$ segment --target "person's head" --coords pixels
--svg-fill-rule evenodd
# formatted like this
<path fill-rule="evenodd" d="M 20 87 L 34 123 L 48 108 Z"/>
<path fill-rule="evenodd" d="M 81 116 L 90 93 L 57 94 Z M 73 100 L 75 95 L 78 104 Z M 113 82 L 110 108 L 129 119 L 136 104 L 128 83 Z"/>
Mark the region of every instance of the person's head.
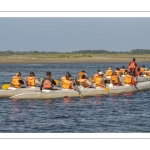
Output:
<path fill-rule="evenodd" d="M 122 69 L 125 69 L 125 66 L 122 66 Z"/>
<path fill-rule="evenodd" d="M 128 72 L 126 69 L 124 73 L 126 76 Z"/>
<path fill-rule="evenodd" d="M 140 71 L 140 68 L 137 68 L 137 71 Z"/>
<path fill-rule="evenodd" d="M 117 66 L 116 70 L 119 71 L 120 70 Z"/>
<path fill-rule="evenodd" d="M 133 59 L 134 63 L 136 60 L 134 57 Z"/>
<path fill-rule="evenodd" d="M 99 71 L 98 74 L 99 76 L 103 76 L 103 72 Z"/>
<path fill-rule="evenodd" d="M 97 74 L 102 71 L 98 70 L 97 69 Z"/>
<path fill-rule="evenodd" d="M 68 72 L 66 72 L 66 79 L 69 80 L 70 80 L 71 76 L 72 75 Z"/>
<path fill-rule="evenodd" d="M 51 72 L 49 71 L 47 71 L 46 74 L 47 77 L 51 77 Z"/>
<path fill-rule="evenodd" d="M 21 76 L 21 74 L 22 73 L 18 72 L 17 71 L 16 76 Z"/>
<path fill-rule="evenodd" d="M 108 70 L 112 70 L 111 67 L 108 67 Z"/>
<path fill-rule="evenodd" d="M 86 79 L 86 75 L 84 73 L 81 77 L 82 79 Z"/>
<path fill-rule="evenodd" d="M 81 72 L 85 73 L 85 70 L 81 71 Z"/>
<path fill-rule="evenodd" d="M 28 76 L 33 77 L 35 76 L 34 72 L 30 72 L 30 75 Z"/>
<path fill-rule="evenodd" d="M 141 66 L 144 68 L 145 68 L 145 65 Z"/>

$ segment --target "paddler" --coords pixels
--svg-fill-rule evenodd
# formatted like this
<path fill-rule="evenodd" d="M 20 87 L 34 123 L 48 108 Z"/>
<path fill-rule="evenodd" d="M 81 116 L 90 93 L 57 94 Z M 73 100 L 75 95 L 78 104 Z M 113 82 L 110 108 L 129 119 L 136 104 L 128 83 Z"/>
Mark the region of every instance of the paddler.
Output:
<path fill-rule="evenodd" d="M 12 77 L 11 85 L 16 88 L 21 88 L 21 85 L 25 83 L 24 82 L 21 77 L 21 73 L 19 72 L 17 72 L 15 76 Z"/>
<path fill-rule="evenodd" d="M 118 76 L 116 72 L 117 71 L 113 72 L 111 77 L 110 82 L 111 84 L 112 82 L 113 86 L 119 86 L 120 84 L 119 76 Z"/>
<path fill-rule="evenodd" d="M 71 75 L 68 71 L 66 74 L 66 76 L 64 76 L 61 78 L 62 84 L 62 88 L 65 89 L 75 89 L 73 80 Z"/>
<path fill-rule="evenodd" d="M 113 68 L 109 67 L 108 68 L 106 71 L 105 76 L 105 80 L 107 84 L 110 84 L 110 80 L 112 75 L 112 69 Z"/>
<path fill-rule="evenodd" d="M 105 82 L 103 78 L 103 71 L 102 73 L 99 69 L 95 75 L 94 73 L 94 81 L 96 85 L 96 87 L 103 88 L 105 87 Z"/>
<path fill-rule="evenodd" d="M 46 76 L 42 81 L 42 83 L 40 89 L 42 92 L 42 89 L 51 90 L 53 90 L 56 84 L 55 80 L 53 79 L 50 71 L 48 71 L 47 73 L 46 71 Z"/>
<path fill-rule="evenodd" d="M 135 87 L 135 83 L 134 78 L 131 74 L 131 72 L 127 72 L 127 75 L 125 75 L 124 79 L 123 83 L 124 81 L 124 86 L 133 86 L 134 85 Z"/>
<path fill-rule="evenodd" d="M 30 72 L 29 76 L 27 77 L 25 77 L 25 83 L 26 83 L 28 87 L 36 87 L 37 80 L 38 82 L 39 83 L 40 83 L 35 76 L 35 73 L 34 72 Z"/>

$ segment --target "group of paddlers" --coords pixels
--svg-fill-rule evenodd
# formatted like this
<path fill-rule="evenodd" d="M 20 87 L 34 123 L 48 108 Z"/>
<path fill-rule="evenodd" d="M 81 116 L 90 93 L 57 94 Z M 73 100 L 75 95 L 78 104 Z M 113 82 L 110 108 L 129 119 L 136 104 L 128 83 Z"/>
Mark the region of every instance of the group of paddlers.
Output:
<path fill-rule="evenodd" d="M 62 77 L 61 78 L 61 87 L 65 89 L 75 89 L 80 86 L 86 88 L 94 88 L 98 87 L 101 88 L 105 88 L 107 84 L 111 84 L 114 86 L 120 86 L 118 85 L 127 86 L 125 85 L 131 86 L 135 85 L 134 77 L 145 76 L 150 76 L 150 71 L 146 69 L 144 65 L 140 68 L 139 69 L 136 62 L 134 57 L 131 63 L 130 61 L 128 68 L 126 68 L 123 66 L 122 68 L 118 68 L 118 66 L 114 72 L 111 67 L 108 67 L 105 74 L 100 70 L 99 71 L 98 69 L 96 74 L 94 74 L 93 78 L 89 78 L 87 74 L 84 70 L 78 73 L 78 79 L 76 78 L 72 78 L 72 75 L 68 72 Z M 11 85 L 16 88 L 20 88 L 22 84 L 26 84 L 29 87 L 36 87 L 36 84 L 40 84 L 40 90 L 47 89 L 51 90 L 55 89 L 56 83 L 57 80 L 54 80 L 51 74 L 51 72 L 47 71 L 49 72 L 46 72 L 45 78 L 40 81 L 37 80 L 35 76 L 34 72 L 30 72 L 29 76 L 24 78 L 24 82 L 21 77 L 21 73 L 19 72 L 13 77 L 12 78 Z M 122 77 L 120 76 L 124 77 L 123 81 L 121 83 L 119 77 Z"/>

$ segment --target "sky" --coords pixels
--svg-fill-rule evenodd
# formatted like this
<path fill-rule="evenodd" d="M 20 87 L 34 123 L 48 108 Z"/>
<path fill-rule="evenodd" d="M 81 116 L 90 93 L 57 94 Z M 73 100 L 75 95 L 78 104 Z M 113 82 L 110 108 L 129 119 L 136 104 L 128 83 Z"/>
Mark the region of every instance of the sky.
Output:
<path fill-rule="evenodd" d="M 14 51 L 44 51 L 69 52 L 81 50 L 97 50 L 120 51 L 129 51 L 133 49 L 150 49 L 150 18 L 148 17 L 102 17 L 40 17 L 0 17 L 0 51 L 5 51 L 9 50 Z"/>

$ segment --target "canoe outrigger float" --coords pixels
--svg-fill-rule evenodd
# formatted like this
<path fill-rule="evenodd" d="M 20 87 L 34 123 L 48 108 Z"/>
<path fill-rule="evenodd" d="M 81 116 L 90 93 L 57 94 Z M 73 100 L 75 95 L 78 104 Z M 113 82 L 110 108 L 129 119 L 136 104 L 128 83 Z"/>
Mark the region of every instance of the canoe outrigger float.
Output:
<path fill-rule="evenodd" d="M 9 98 L 26 99 L 47 99 L 54 98 L 71 97 L 77 97 L 80 95 L 79 90 L 83 96 L 87 96 L 102 95 L 111 94 L 126 93 L 140 91 L 142 91 L 150 89 L 150 78 L 140 77 L 134 79 L 137 81 L 138 81 L 136 85 L 137 86 L 119 86 L 109 87 L 108 85 L 108 90 L 106 90 L 106 88 L 82 88 L 77 91 L 78 90 L 68 89 L 61 89 L 61 88 L 58 90 L 43 90 L 41 94 L 40 89 L 40 87 L 30 88 L 22 88 L 18 89 L 14 88 L 10 88 L 7 90 L 0 90 L 0 98 Z M 123 80 L 123 78 L 121 79 L 120 77 L 120 80 Z"/>

